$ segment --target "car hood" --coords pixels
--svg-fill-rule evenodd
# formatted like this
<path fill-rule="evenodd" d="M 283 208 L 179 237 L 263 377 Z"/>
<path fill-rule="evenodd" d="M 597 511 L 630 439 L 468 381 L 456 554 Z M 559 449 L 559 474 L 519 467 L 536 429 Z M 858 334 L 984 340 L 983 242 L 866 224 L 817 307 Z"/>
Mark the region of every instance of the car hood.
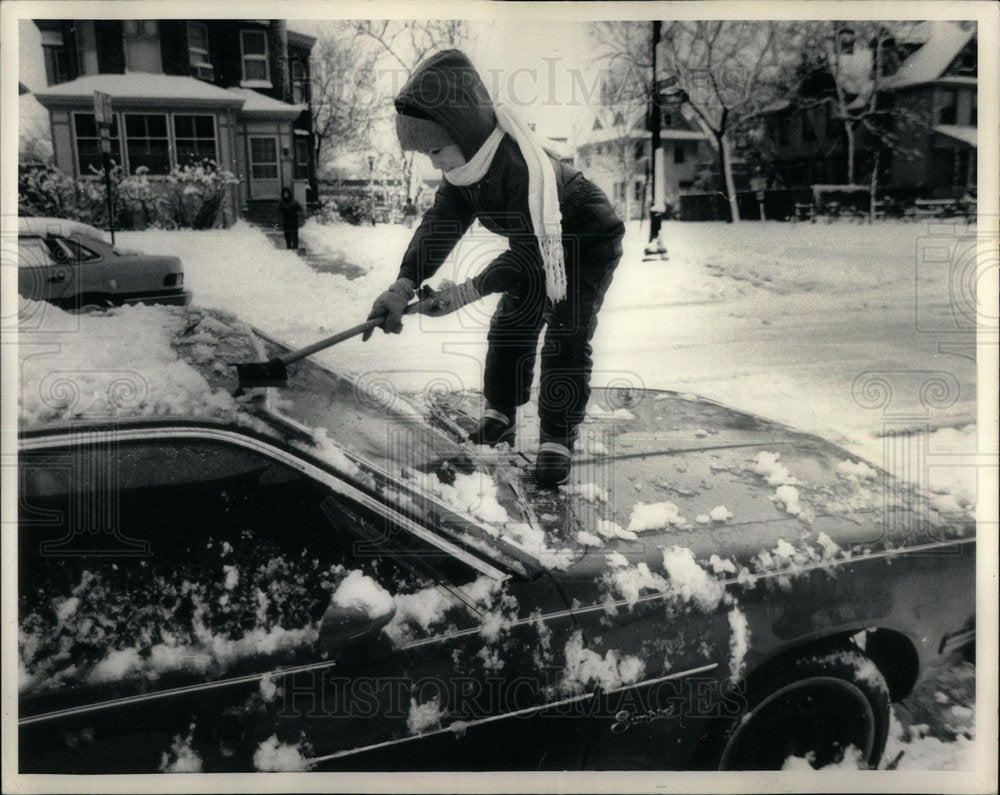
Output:
<path fill-rule="evenodd" d="M 412 513 L 426 525 L 446 529 L 454 516 L 462 518 L 462 539 L 481 552 L 581 584 L 644 562 L 652 573 L 688 556 L 722 576 L 747 576 L 869 551 L 931 544 L 975 532 L 971 516 L 938 514 L 923 494 L 827 441 L 694 395 L 632 388 L 594 389 L 577 446 L 570 485 L 555 491 L 535 487 L 531 473 L 533 455 L 530 427 L 521 429 L 524 451 L 504 456 L 466 444 L 431 422 L 427 396 L 399 395 L 387 384 L 362 384 L 307 359 L 290 366 L 287 386 L 230 398 L 237 384 L 232 362 L 266 361 L 289 348 L 224 314 L 195 307 L 171 309 L 174 353 L 205 376 L 204 394 L 160 401 L 151 393 L 134 408 L 138 416 L 172 412 L 174 405 L 245 429 L 263 429 L 316 461 Z M 478 392 L 450 396 L 443 414 L 475 414 Z M 144 380 L 147 389 L 176 390 L 176 383 L 150 372 Z M 118 423 L 127 413 L 117 402 L 108 405 Z"/>

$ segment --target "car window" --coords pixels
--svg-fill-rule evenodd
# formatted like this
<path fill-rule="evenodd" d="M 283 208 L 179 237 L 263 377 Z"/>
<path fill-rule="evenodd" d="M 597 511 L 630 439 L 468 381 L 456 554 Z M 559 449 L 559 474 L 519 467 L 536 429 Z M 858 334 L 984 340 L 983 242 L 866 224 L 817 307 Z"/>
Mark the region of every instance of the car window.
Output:
<path fill-rule="evenodd" d="M 53 257 L 49 246 L 39 237 L 18 237 L 18 260 L 20 268 L 28 268 L 54 265 L 56 261 Z"/>
<path fill-rule="evenodd" d="M 222 675 L 263 658 L 266 666 L 316 659 L 317 627 L 335 592 L 348 576 L 363 577 L 392 596 L 474 579 L 477 572 L 417 539 L 400 544 L 401 531 L 299 471 L 254 451 L 214 441 L 133 442 L 109 445 L 82 438 L 77 445 L 21 457 L 22 489 L 19 554 L 19 624 L 22 662 L 28 689 L 43 692 L 58 685 L 116 685 L 142 689 L 170 674 Z"/>
<path fill-rule="evenodd" d="M 100 256 L 97 252 L 78 241 L 71 238 L 59 238 L 59 242 L 67 249 L 71 257 L 76 261 L 86 261 L 100 258 Z"/>

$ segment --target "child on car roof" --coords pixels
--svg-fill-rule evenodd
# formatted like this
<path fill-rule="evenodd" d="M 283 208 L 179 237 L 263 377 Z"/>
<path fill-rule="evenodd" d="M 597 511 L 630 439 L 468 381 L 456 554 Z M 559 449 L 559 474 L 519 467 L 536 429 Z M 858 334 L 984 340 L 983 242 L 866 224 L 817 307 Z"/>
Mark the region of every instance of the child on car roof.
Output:
<path fill-rule="evenodd" d="M 532 131 L 507 108 L 493 103 L 475 68 L 461 51 L 446 49 L 421 63 L 395 99 L 397 135 L 404 150 L 421 151 L 445 177 L 405 252 L 396 282 L 375 300 L 370 317 L 384 316 L 383 331 L 399 333 L 405 308 L 419 286 L 432 276 L 474 221 L 509 240 L 509 249 L 464 283 L 442 285 L 428 314 L 441 317 L 490 293 L 503 293 L 489 328 L 483 390 L 488 406 L 470 438 L 477 444 L 514 443 L 517 408 L 528 402 L 541 327 L 547 327 L 541 354 L 539 394 L 540 441 L 534 472 L 540 484 L 557 485 L 568 480 L 575 440 L 589 401 L 593 337 L 600 307 L 622 253 L 624 227 L 604 193 L 577 170 L 545 151 Z"/>

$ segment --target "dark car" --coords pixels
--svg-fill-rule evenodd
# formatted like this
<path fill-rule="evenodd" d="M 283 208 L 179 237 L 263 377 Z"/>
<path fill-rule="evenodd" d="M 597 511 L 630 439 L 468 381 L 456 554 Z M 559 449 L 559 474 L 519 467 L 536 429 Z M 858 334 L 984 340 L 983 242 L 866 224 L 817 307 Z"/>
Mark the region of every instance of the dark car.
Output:
<path fill-rule="evenodd" d="M 133 773 L 150 771 L 347 770 L 773 769 L 795 755 L 820 766 L 856 753 L 865 765 L 877 766 L 886 741 L 891 705 L 974 636 L 975 526 L 967 516 L 940 516 L 912 490 L 819 438 L 689 395 L 628 389 L 596 390 L 573 485 L 557 492 L 535 489 L 517 454 L 488 455 L 461 443 L 456 424 L 469 395 L 412 401 L 305 361 L 293 366 L 289 387 L 230 398 L 234 383 L 225 361 L 249 361 L 284 350 L 273 341 L 247 335 L 233 319 L 191 308 L 156 310 L 181 314 L 174 349 L 206 379 L 201 410 L 149 418 L 148 397 L 109 401 L 114 417 L 85 416 L 21 429 L 19 460 L 19 756 L 21 773 Z"/>
<path fill-rule="evenodd" d="M 95 310 L 128 304 L 145 303 L 185 305 L 191 301 L 191 294 L 184 289 L 183 267 L 179 258 L 172 256 L 147 255 L 142 252 L 117 248 L 106 242 L 104 233 L 90 225 L 64 219 L 44 217 L 20 217 L 18 229 L 18 293 L 26 299 L 47 301 L 67 310 Z"/>

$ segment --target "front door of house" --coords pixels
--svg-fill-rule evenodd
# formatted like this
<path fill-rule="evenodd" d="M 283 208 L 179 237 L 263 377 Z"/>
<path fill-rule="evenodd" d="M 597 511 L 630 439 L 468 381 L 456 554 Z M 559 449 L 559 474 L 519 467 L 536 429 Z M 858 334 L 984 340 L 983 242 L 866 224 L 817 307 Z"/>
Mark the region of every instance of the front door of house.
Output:
<path fill-rule="evenodd" d="M 270 199 L 278 199 L 280 192 L 278 138 L 274 136 L 249 136 L 250 182 L 249 188 L 250 198 L 255 200 Z"/>

